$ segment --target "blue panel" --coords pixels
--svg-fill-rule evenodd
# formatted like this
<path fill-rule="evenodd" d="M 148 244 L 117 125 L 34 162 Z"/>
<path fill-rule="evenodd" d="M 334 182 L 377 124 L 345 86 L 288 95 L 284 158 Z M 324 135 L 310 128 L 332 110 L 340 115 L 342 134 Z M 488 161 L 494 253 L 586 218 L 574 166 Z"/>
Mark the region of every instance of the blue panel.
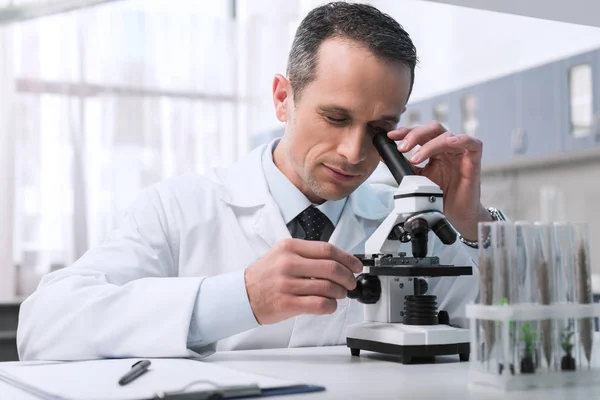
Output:
<path fill-rule="evenodd" d="M 599 127 L 597 123 L 592 126 L 592 130 L 588 136 L 582 137 L 573 137 L 571 127 L 570 96 L 569 73 L 572 67 L 583 64 L 587 64 L 591 66 L 592 72 L 592 78 L 593 112 L 597 122 L 600 115 L 600 51 L 594 51 L 568 58 L 558 63 L 557 95 L 560 120 L 560 133 L 562 137 L 565 150 L 570 150 L 589 147 L 598 145 L 600 137 Z"/>
<path fill-rule="evenodd" d="M 512 137 L 517 125 L 517 82 L 514 74 L 482 83 L 460 91 L 455 100 L 460 112 L 459 133 L 467 133 L 462 122 L 463 118 L 462 103 L 467 96 L 473 96 L 475 103 L 475 118 L 477 122 L 474 136 L 483 141 L 483 166 L 508 161 L 513 156 L 512 143 Z"/>
<path fill-rule="evenodd" d="M 435 120 L 441 123 L 445 126 L 447 130 L 453 133 L 455 132 L 456 126 L 452 124 L 453 113 L 455 114 L 457 110 L 453 110 L 454 106 L 452 97 L 449 93 L 444 95 L 436 96 L 430 103 L 431 120 Z M 440 106 L 444 106 L 446 109 L 446 115 L 445 120 L 436 115 L 435 109 Z"/>
<path fill-rule="evenodd" d="M 453 131 L 452 118 L 456 118 L 456 113 L 458 109 L 453 110 L 453 99 L 451 94 L 445 94 L 407 105 L 407 112 L 402 117 L 400 124 L 402 126 L 406 126 L 408 122 L 408 112 L 415 111 L 419 112 L 421 118 L 420 121 L 420 125 L 421 125 L 433 120 L 437 120 L 433 109 L 438 105 L 444 103 L 448 104 L 448 117 L 449 121 L 445 124 L 450 131 Z"/>
<path fill-rule="evenodd" d="M 449 131 L 456 135 L 460 134 L 462 133 L 461 116 L 461 92 L 451 92 L 441 98 L 448 103 L 449 109 L 449 114 L 448 123 Z"/>
<path fill-rule="evenodd" d="M 524 133 L 524 151 L 519 155 L 524 156 L 538 156 L 551 154 L 563 150 L 560 131 L 559 92 L 558 75 L 559 66 L 556 62 L 541 66 L 517 74 L 519 85 L 519 122 L 518 126 Z"/>
<path fill-rule="evenodd" d="M 429 99 L 426 100 L 420 101 L 412 103 L 410 102 L 408 103 L 406 112 L 402 115 L 400 121 L 399 126 L 409 126 L 409 116 L 415 112 L 419 114 L 419 126 L 427 122 L 432 118 L 431 113 L 431 106 L 430 108 L 431 100 Z"/>

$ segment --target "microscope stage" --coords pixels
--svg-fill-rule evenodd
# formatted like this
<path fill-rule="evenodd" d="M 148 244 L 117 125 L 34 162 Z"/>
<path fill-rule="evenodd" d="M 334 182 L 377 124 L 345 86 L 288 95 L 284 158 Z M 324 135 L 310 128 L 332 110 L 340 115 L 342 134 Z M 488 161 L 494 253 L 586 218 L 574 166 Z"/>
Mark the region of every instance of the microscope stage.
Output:
<path fill-rule="evenodd" d="M 429 359 L 444 355 L 459 355 L 460 361 L 468 361 L 470 350 L 470 333 L 468 329 L 457 328 L 446 325 L 406 325 L 398 323 L 362 322 L 348 327 L 347 334 L 347 346 L 351 349 L 352 355 L 358 356 L 361 350 L 400 355 L 404 364 L 410 363 L 414 359 Z"/>

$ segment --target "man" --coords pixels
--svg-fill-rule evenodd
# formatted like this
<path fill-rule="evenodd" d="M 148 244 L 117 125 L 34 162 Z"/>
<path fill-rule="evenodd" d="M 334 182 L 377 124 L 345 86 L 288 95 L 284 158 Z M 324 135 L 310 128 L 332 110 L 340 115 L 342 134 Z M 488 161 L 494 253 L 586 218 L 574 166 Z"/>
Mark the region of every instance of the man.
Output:
<path fill-rule="evenodd" d="M 465 244 L 476 240 L 478 221 L 491 220 L 490 213 L 481 206 L 479 192 L 482 143 L 465 135 L 454 136 L 435 122 L 413 129 L 395 129 L 411 93 L 417 56 L 409 36 L 394 20 L 368 5 L 333 3 L 311 10 L 299 27 L 290 53 L 287 77 L 278 74 L 273 81 L 273 98 L 276 117 L 286 125 L 284 137 L 252 152 L 248 157 L 207 177 L 182 177 L 150 187 L 131 209 L 120 228 L 102 245 L 89 251 L 72 266 L 45 276 L 36 292 L 22 304 L 18 337 L 20 359 L 70 360 L 112 357 L 169 357 L 206 356 L 218 349 L 239 349 L 343 344 L 345 327 L 362 319 L 361 304 L 346 297 L 363 265 L 353 255 L 364 251 L 364 243 L 393 208 L 393 188 L 372 187 L 365 182 L 381 160 L 371 141 L 374 134 L 384 132 L 400 143 L 402 153 L 422 145 L 411 161 L 416 170 L 438 183 L 445 193 L 445 214 L 465 239 L 447 247 L 431 235 L 430 250 L 445 263 L 475 265 L 476 251 Z M 477 295 L 477 277 L 435 279 L 430 288 L 453 321 L 460 323 L 464 305 Z M 415 166 L 428 158 L 427 167 L 420 169 Z"/>

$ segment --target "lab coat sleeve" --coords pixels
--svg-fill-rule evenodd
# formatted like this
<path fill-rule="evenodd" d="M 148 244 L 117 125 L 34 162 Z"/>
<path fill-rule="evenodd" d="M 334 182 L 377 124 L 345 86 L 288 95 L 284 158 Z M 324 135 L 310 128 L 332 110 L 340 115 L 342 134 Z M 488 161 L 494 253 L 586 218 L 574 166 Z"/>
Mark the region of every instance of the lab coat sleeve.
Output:
<path fill-rule="evenodd" d="M 245 270 L 241 270 L 206 278 L 202 283 L 195 304 L 190 326 L 188 341 L 188 347 L 192 349 L 201 348 L 208 348 L 220 340 L 259 326 L 249 302 L 245 285 L 244 274 Z"/>
<path fill-rule="evenodd" d="M 119 229 L 113 233 L 105 243 L 90 250 L 71 266 L 44 276 L 36 291 L 21 304 L 17 341 L 20 360 L 72 360 L 133 357 L 183 357 L 205 355 L 214 352 L 214 344 L 203 348 L 201 353 L 191 351 L 188 347 L 188 337 L 191 318 L 204 277 L 177 277 L 177 255 L 172 252 L 177 243 L 176 230 L 172 227 L 163 207 L 164 200 L 156 189 L 151 189 L 135 203 Z"/>

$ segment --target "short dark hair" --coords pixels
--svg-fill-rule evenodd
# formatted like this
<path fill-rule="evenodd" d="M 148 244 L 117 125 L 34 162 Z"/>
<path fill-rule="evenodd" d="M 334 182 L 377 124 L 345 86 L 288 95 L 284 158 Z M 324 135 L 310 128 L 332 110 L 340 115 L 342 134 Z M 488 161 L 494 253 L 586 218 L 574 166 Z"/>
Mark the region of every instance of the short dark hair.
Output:
<path fill-rule="evenodd" d="M 371 5 L 342 2 L 331 2 L 311 10 L 301 22 L 296 32 L 288 59 L 287 74 L 294 92 L 294 98 L 298 99 L 304 88 L 315 79 L 318 51 L 322 43 L 327 39 L 335 37 L 356 41 L 368 48 L 375 56 L 383 60 L 403 63 L 410 68 L 411 72 L 410 96 L 414 82 L 414 71 L 418 61 L 415 47 L 409 35 L 398 22 L 391 17 Z"/>

